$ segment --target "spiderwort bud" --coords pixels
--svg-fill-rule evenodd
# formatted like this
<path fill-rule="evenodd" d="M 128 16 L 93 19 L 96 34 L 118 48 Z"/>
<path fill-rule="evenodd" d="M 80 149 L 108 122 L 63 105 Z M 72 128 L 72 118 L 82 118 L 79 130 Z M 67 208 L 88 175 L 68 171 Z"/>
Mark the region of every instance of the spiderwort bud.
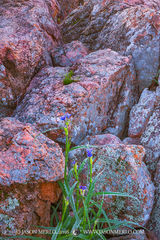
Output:
<path fill-rule="evenodd" d="M 85 186 L 79 186 L 81 195 L 84 196 L 85 190 L 88 188 Z"/>
<path fill-rule="evenodd" d="M 77 174 L 78 165 L 76 161 L 74 165 L 75 166 L 73 166 L 75 174 Z"/>
<path fill-rule="evenodd" d="M 68 113 L 64 116 L 67 116 L 65 117 L 69 119 L 71 116 L 72 115 Z"/>
<path fill-rule="evenodd" d="M 92 157 L 92 149 L 87 149 L 87 155 L 88 157 Z"/>
<path fill-rule="evenodd" d="M 66 197 L 65 199 L 65 195 L 64 197 L 65 205 L 68 206 L 69 204 L 69 197 Z"/>

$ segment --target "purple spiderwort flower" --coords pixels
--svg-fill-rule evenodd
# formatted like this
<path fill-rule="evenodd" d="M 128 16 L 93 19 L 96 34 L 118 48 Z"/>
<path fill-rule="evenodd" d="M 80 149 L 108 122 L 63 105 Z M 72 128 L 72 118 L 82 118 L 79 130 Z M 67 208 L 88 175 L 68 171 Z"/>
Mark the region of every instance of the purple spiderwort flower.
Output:
<path fill-rule="evenodd" d="M 80 186 L 79 188 L 84 191 L 88 188 L 85 186 Z"/>
<path fill-rule="evenodd" d="M 60 118 L 63 122 L 64 121 L 66 120 L 66 116 L 65 115 Z"/>
<path fill-rule="evenodd" d="M 71 114 L 67 113 L 59 119 L 63 120 L 61 121 L 65 121 L 67 117 L 69 119 L 71 116 Z"/>
<path fill-rule="evenodd" d="M 87 155 L 88 157 L 92 157 L 92 149 L 87 149 Z"/>
<path fill-rule="evenodd" d="M 75 165 L 76 161 L 74 161 L 70 164 Z"/>

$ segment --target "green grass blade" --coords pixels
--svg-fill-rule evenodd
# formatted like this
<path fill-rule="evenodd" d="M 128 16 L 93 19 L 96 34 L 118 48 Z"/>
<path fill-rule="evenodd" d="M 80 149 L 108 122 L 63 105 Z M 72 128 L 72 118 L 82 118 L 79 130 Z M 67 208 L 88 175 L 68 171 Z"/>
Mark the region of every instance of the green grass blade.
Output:
<path fill-rule="evenodd" d="M 55 234 L 53 234 L 51 240 L 56 240 L 58 235 L 60 231 L 62 226 L 62 222 L 58 222 L 60 223 L 58 224 L 55 230 Z"/>
<path fill-rule="evenodd" d="M 71 197 L 73 194 L 73 192 L 78 182 L 76 181 L 71 188 L 69 192 L 69 195 L 67 196 Z"/>
<path fill-rule="evenodd" d="M 106 222 L 111 229 L 110 219 L 108 218 L 106 213 L 104 209 L 102 207 L 102 210 L 101 210 L 106 220 Z M 91 200 L 91 203 L 99 209 L 100 205 L 96 202 L 93 200 Z M 91 206 L 92 206 L 92 205 L 91 204 Z"/>
<path fill-rule="evenodd" d="M 50 226 L 53 227 L 53 222 L 55 216 L 56 219 L 57 225 L 58 223 L 57 219 L 58 220 L 57 210 L 61 202 L 62 201 L 59 201 L 56 207 L 51 206 L 53 207 L 52 208 L 54 211 L 52 215 L 51 216 L 50 222 Z"/>
<path fill-rule="evenodd" d="M 91 225 L 89 217 L 88 208 L 85 202 L 86 201 L 83 202 L 85 211 L 88 224 L 90 230 L 91 226 Z"/>
<path fill-rule="evenodd" d="M 63 224 L 63 228 L 67 230 L 70 230 L 71 228 L 72 227 L 69 227 L 73 225 L 75 221 L 74 217 L 68 216 L 65 220 Z"/>
<path fill-rule="evenodd" d="M 59 181 L 58 182 L 58 183 L 63 193 L 67 193 L 65 191 L 64 184 L 61 180 Z"/>
<path fill-rule="evenodd" d="M 101 233 L 96 232 L 96 235 L 100 237 L 102 240 L 106 240 L 107 239 L 103 236 L 105 235 L 99 234 Z"/>
<path fill-rule="evenodd" d="M 84 159 L 81 164 L 78 170 L 78 176 L 80 174 L 84 167 L 88 159 L 88 157 Z"/>
<path fill-rule="evenodd" d="M 72 240 L 73 238 L 73 234 L 66 234 L 68 235 L 63 236 L 65 235 L 61 236 L 58 236 L 57 240 Z"/>
<path fill-rule="evenodd" d="M 133 196 L 126 193 L 114 192 L 98 192 L 93 194 L 95 195 L 93 196 L 104 195 L 118 196 L 121 197 L 129 197 L 134 199 L 138 201 L 139 202 L 140 202 L 139 199 Z"/>
<path fill-rule="evenodd" d="M 73 147 L 69 150 L 72 151 L 78 149 L 84 149 L 93 148 L 97 148 L 100 146 L 92 145 L 83 145 L 79 146 Z"/>

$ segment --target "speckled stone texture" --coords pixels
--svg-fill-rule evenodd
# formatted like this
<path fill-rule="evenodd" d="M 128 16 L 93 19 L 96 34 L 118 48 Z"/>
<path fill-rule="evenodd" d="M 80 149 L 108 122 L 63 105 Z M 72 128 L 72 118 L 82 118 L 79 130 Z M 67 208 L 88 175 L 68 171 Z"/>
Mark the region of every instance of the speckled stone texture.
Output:
<path fill-rule="evenodd" d="M 157 165 L 156 173 L 154 178 L 155 188 L 156 186 L 155 193 L 155 200 L 153 209 L 151 215 L 150 219 L 147 225 L 147 228 L 153 232 L 157 237 L 157 240 L 159 239 L 160 233 L 160 159 L 159 162 Z"/>
<path fill-rule="evenodd" d="M 128 134 L 130 137 L 123 140 L 124 144 L 139 144 L 145 147 L 146 151 L 146 155 L 144 160 L 153 178 L 154 178 L 154 175 L 156 168 L 157 163 L 160 157 L 160 87 L 156 87 L 156 91 L 150 91 L 146 89 L 143 91 L 139 101 L 132 109 L 130 113 L 129 127 Z"/>
<path fill-rule="evenodd" d="M 21 230 L 29 230 L 38 229 L 34 226 L 50 226 L 50 218 L 51 204 L 57 202 L 61 194 L 61 190 L 58 184 L 54 182 L 46 183 L 35 183 L 19 184 L 15 183 L 10 186 L 4 186 L 0 185 L 0 206 L 1 204 L 0 213 L 0 237 L 4 236 L 4 237 L 16 235 L 24 235 Z M 19 238 L 13 238 L 17 240 Z"/>
<path fill-rule="evenodd" d="M 30 81 L 40 68 L 45 64 L 52 64 L 51 60 L 50 51 L 61 42 L 61 36 L 58 25 L 56 23 L 56 17 L 59 10 L 59 4 L 54 0 L 21 0 L 23 1 L 18 0 L 14 1 L 10 0 L 1 0 L 0 7 L 0 78 L 0 111 L 2 111 L 1 106 L 15 107 L 19 101 Z"/>
<path fill-rule="evenodd" d="M 150 117 L 153 113 L 156 102 L 156 93 L 148 90 L 149 89 L 144 89 L 139 100 L 138 104 L 135 105 L 131 110 L 130 115 L 130 119 L 128 132 L 128 136 L 131 137 L 135 138 L 136 137 L 140 137 L 144 131 L 146 126 L 148 122 Z"/>
<path fill-rule="evenodd" d="M 151 174 L 154 175 L 156 168 L 157 163 L 160 158 L 160 87 L 157 87 L 156 92 L 156 102 L 155 107 L 151 116 L 150 117 L 147 125 L 144 132 L 143 133 L 140 140 L 140 144 L 144 146 L 146 150 L 146 154 L 145 161 Z"/>
<path fill-rule="evenodd" d="M 54 66 L 60 66 L 62 67 L 71 66 L 75 64 L 79 61 L 79 59 L 87 55 L 88 54 L 88 50 L 87 49 L 81 42 L 77 41 L 73 41 L 73 42 L 66 44 L 65 44 L 62 46 L 56 48 L 51 52 L 52 60 Z"/>
<path fill-rule="evenodd" d="M 84 1 L 85 0 L 57 0 L 59 3 L 61 7 L 61 10 L 59 14 L 58 15 L 59 21 L 61 21 L 72 11 L 80 5 L 83 5 Z"/>
<path fill-rule="evenodd" d="M 66 18 L 62 24 L 62 31 L 65 42 L 70 42 L 74 40 L 79 40 L 86 44 L 92 50 L 108 48 L 126 55 L 131 54 L 133 57 L 138 78 L 140 91 L 151 85 L 152 81 L 158 72 L 159 65 L 160 45 L 159 47 L 160 29 L 160 4 L 159 0 L 154 1 L 150 0 L 140 0 L 136 1 L 130 0 L 105 0 L 100 3 L 90 1 L 75 10 Z"/>
<path fill-rule="evenodd" d="M 33 182 L 56 181 L 63 178 L 64 164 L 64 158 L 61 149 L 58 144 L 52 141 L 43 135 L 44 134 L 37 135 L 40 133 L 30 125 L 24 124 L 20 122 L 13 118 L 4 118 L 0 123 L 0 167 L 1 171 L 0 176 L 0 185 L 10 185 L 14 183 L 24 183 L 32 181 Z M 38 135 L 36 139 L 35 138 Z"/>
<path fill-rule="evenodd" d="M 135 230 L 135 234 L 126 235 L 112 238 L 109 239 L 112 240 L 150 240 L 149 237 L 148 239 L 144 231 L 144 233 L 143 233 L 144 230 L 139 230 L 143 232 L 140 234 L 138 232 L 137 234 Z M 157 240 L 155 239 L 154 239 L 152 240 Z M 132 234 L 132 229 L 131 232 Z"/>
<path fill-rule="evenodd" d="M 58 144 L 52 141 L 36 130 L 35 127 L 20 122 L 13 118 L 4 118 L 0 123 L 0 202 L 1 209 L 0 212 L 0 223 L 1 221 L 0 232 L 1 232 L 10 228 L 13 230 L 17 229 L 27 228 L 32 225 L 36 225 L 35 223 L 44 225 L 49 224 L 50 218 L 50 208 L 52 203 L 57 201 L 61 193 L 61 191 L 58 185 L 55 181 L 62 179 L 64 176 L 64 157 L 61 149 Z"/>
<path fill-rule="evenodd" d="M 105 197 L 104 207 L 108 216 L 113 217 L 117 217 L 122 220 L 131 220 L 135 222 L 139 223 L 143 225 L 148 221 L 152 208 L 154 199 L 154 186 L 151 180 L 150 175 L 145 164 L 144 165 L 143 160 L 145 153 L 145 149 L 141 146 L 128 145 L 128 146 L 120 144 L 111 144 L 109 145 L 99 146 L 93 149 L 93 179 L 99 174 L 96 184 L 96 191 L 105 191 L 124 192 L 132 195 L 138 198 L 140 202 L 137 201 L 130 198 L 114 197 L 116 196 Z M 86 156 L 86 150 L 75 150 L 70 153 L 70 162 L 74 161 L 81 162 Z M 86 170 L 87 172 L 87 164 L 81 176 L 81 185 L 86 185 L 87 181 Z"/>
<path fill-rule="evenodd" d="M 63 124 L 59 117 L 67 112 L 72 114 L 71 132 L 73 144 L 78 144 L 88 135 L 93 135 L 101 133 L 105 128 L 109 132 L 111 131 L 114 135 L 121 136 L 125 130 L 125 124 L 128 118 L 128 112 L 137 100 L 137 85 L 135 79 L 135 73 L 131 62 L 129 58 L 120 56 L 119 54 L 108 49 L 91 53 L 79 61 L 79 63 L 71 69 L 75 72 L 73 78 L 77 81 L 65 86 L 63 84 L 64 75 L 70 70 L 67 68 L 52 68 L 52 67 L 43 69 L 33 80 L 23 100 L 16 110 L 14 116 L 24 122 L 35 123 L 42 130 L 46 130 L 50 128 L 61 127 Z M 64 143 L 64 136 L 60 134 L 62 130 L 53 130 L 49 132 L 49 137 L 59 142 Z"/>
<path fill-rule="evenodd" d="M 124 143 L 122 144 L 131 145 L 140 145 L 140 138 L 133 138 L 127 137 L 125 138 L 124 138 L 122 142 Z"/>
<path fill-rule="evenodd" d="M 88 136 L 84 139 L 85 140 L 81 142 L 80 145 L 84 144 L 99 145 L 114 144 L 118 144 L 122 143 L 120 139 L 117 137 L 111 134 L 100 134 L 102 135 Z"/>

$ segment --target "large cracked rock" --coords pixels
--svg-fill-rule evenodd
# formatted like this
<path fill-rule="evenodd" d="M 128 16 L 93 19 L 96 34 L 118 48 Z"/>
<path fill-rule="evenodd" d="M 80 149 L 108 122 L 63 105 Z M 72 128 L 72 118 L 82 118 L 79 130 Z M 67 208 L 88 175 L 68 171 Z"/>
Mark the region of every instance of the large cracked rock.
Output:
<path fill-rule="evenodd" d="M 94 52 L 79 60 L 78 64 L 73 69 L 75 82 L 68 85 L 63 85 L 63 81 L 65 74 L 70 70 L 67 68 L 45 68 L 34 78 L 23 100 L 16 110 L 14 116 L 24 122 L 35 123 L 40 129 L 44 131 L 50 128 L 62 127 L 63 124 L 59 117 L 63 115 L 67 112 L 72 114 L 72 121 L 70 125 L 73 144 L 77 144 L 87 136 L 101 133 L 104 130 L 117 136 L 121 136 L 125 130 L 125 125 L 128 118 L 128 114 L 131 108 L 137 100 L 137 84 L 135 80 L 135 73 L 131 61 L 128 57 L 123 57 L 109 49 Z M 64 137 L 60 136 L 61 130 L 53 130 L 49 132 L 49 137 L 59 142 L 63 143 L 65 142 Z"/>
<path fill-rule="evenodd" d="M 51 204 L 57 201 L 61 193 L 61 191 L 56 181 L 62 179 L 64 175 L 64 157 L 61 149 L 58 144 L 52 141 L 39 132 L 31 125 L 22 123 L 13 118 L 4 118 L 0 123 L 0 170 L 1 168 L 0 177 L 0 220 L 1 224 L 0 228 L 0 232 L 13 231 L 30 228 L 33 225 L 49 225 L 50 219 L 50 210 Z"/>
<path fill-rule="evenodd" d="M 132 109 L 130 113 L 129 128 L 129 129 L 128 133 L 130 138 L 130 142 L 133 142 L 138 136 L 139 140 L 139 144 L 140 144 L 145 147 L 146 151 L 145 163 L 146 163 L 149 170 L 153 177 L 155 172 L 157 163 L 160 157 L 160 87 L 156 87 L 156 91 L 150 91 L 146 89 L 142 92 L 139 102 Z"/>
<path fill-rule="evenodd" d="M 116 143 L 107 145 L 95 144 L 97 145 L 93 150 L 93 181 L 98 174 L 97 182 L 96 180 L 95 190 L 98 191 L 120 192 L 127 193 L 139 199 L 139 202 L 130 198 L 112 196 L 105 196 L 104 201 L 104 207 L 106 210 L 107 215 L 111 218 L 117 218 L 121 220 L 128 220 L 133 221 L 142 225 L 145 225 L 149 218 L 152 209 L 154 198 L 154 186 L 151 180 L 150 175 L 145 164 L 143 163 L 143 159 L 145 154 L 145 150 L 142 146 L 126 145 Z M 69 156 L 70 162 L 76 161 L 78 164 L 83 161 L 86 157 L 86 150 L 79 149 L 71 151 Z M 88 164 L 86 164 L 84 169 L 80 177 L 80 184 L 83 186 L 87 184 L 87 172 Z M 90 140 L 89 144 L 92 144 L 92 136 Z"/>
<path fill-rule="evenodd" d="M 150 117 L 153 113 L 156 103 L 156 92 L 150 91 L 148 89 L 144 89 L 140 97 L 138 104 L 135 105 L 131 110 L 130 115 L 130 119 L 128 132 L 128 136 L 133 138 L 140 137 L 143 133 L 145 129 Z"/>
<path fill-rule="evenodd" d="M 0 112 L 2 107 L 15 107 L 24 93 L 26 88 L 29 84 L 34 75 L 35 75 L 44 64 L 52 64 L 50 55 L 50 51 L 61 42 L 61 37 L 59 29 L 56 23 L 56 16 L 59 10 L 59 6 L 56 0 L 31 0 L 23 1 L 1 0 L 0 9 L 0 37 L 1 35 L 0 44 Z"/>
<path fill-rule="evenodd" d="M 159 69 L 160 44 L 159 46 L 160 38 L 160 5 L 159 0 L 151 1 L 153 0 L 139 0 L 135 1 L 131 0 L 105 0 L 103 1 L 88 1 L 82 6 L 73 11 L 64 21 L 62 24 L 62 31 L 65 42 L 69 42 L 75 40 L 79 40 L 86 44 L 91 50 L 110 48 L 113 50 L 125 55 L 132 55 L 135 64 L 140 91 L 141 91 L 146 87 L 150 86 Z"/>

